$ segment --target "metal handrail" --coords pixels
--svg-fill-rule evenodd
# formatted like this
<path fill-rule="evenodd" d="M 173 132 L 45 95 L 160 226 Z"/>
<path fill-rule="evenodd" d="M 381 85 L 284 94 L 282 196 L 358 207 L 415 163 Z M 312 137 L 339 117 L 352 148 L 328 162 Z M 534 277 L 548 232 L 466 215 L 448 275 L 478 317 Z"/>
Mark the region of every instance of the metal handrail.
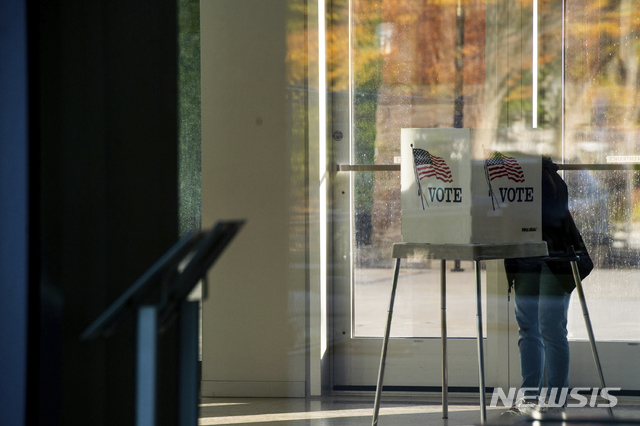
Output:
<path fill-rule="evenodd" d="M 577 170 L 610 171 L 632 171 L 636 170 L 640 171 L 640 163 L 567 163 L 563 164 L 557 164 L 560 170 L 574 171 Z M 339 172 L 356 171 L 354 172 L 371 171 L 401 171 L 401 164 L 379 164 L 365 165 L 343 164 L 337 164 L 335 169 Z"/>

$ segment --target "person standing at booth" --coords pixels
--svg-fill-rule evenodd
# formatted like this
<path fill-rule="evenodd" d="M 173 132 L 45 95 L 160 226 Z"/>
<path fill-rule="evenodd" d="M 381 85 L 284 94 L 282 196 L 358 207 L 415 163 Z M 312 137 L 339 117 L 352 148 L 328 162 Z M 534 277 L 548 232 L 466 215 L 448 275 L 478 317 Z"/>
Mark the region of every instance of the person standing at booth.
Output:
<path fill-rule="evenodd" d="M 519 415 L 535 415 L 550 411 L 563 411 L 566 400 L 570 359 L 567 331 L 567 316 L 570 297 L 575 285 L 569 262 L 561 262 L 538 257 L 504 260 L 510 289 L 513 285 L 515 292 L 515 313 L 519 329 L 518 345 L 522 378 L 521 388 L 524 394 L 507 413 Z M 567 231 L 569 221 L 572 221 L 568 207 L 568 187 L 558 173 L 558 166 L 548 157 L 542 157 L 542 238 L 547 244 L 550 256 L 567 256 L 571 251 L 571 239 Z M 540 395 L 546 373 L 546 395 Z M 546 409 L 544 404 L 549 404 L 557 408 Z"/>

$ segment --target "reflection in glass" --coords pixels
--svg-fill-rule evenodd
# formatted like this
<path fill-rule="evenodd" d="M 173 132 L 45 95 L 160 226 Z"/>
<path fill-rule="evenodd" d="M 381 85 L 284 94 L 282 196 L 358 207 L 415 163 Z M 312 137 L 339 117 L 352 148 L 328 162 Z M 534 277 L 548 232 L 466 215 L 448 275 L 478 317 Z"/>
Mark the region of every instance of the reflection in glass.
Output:
<path fill-rule="evenodd" d="M 538 1 L 536 19 L 530 2 L 488 2 L 481 0 L 447 0 L 435 2 L 419 0 L 369 2 L 364 0 L 352 0 L 352 155 L 354 164 L 394 164 L 400 155 L 400 129 L 405 128 L 463 127 L 493 129 L 501 149 L 550 156 L 558 163 L 605 163 L 640 154 L 640 4 L 632 1 L 609 2 L 576 0 L 561 2 Z M 638 340 L 640 325 L 636 270 L 640 269 L 640 179 L 637 172 L 615 171 L 564 171 L 570 193 L 570 205 L 597 267 L 584 284 L 597 340 Z M 390 246 L 400 240 L 400 181 L 398 172 L 353 172 L 355 335 L 369 335 L 360 316 L 367 308 L 360 301 L 374 297 L 384 305 L 388 299 L 387 291 L 367 292 L 377 280 L 392 277 Z M 573 338 L 586 338 L 580 310 L 571 305 L 569 330 Z M 420 281 L 439 267 L 428 269 L 410 269 L 405 273 Z M 433 302 L 429 295 L 424 302 L 410 296 L 415 312 L 431 309 L 428 304 Z M 423 318 L 416 316 L 415 324 L 406 327 L 424 337 Z M 465 335 L 475 335 L 472 324 Z"/>
<path fill-rule="evenodd" d="M 565 136 L 566 142 L 565 157 L 568 162 L 605 162 L 608 155 L 636 155 L 640 150 L 640 141 L 638 131 L 640 117 L 639 88 L 639 53 L 640 5 L 634 1 L 607 2 L 568 0 L 566 4 L 566 38 L 565 85 L 566 125 Z"/>
<path fill-rule="evenodd" d="M 640 333 L 640 288 L 637 284 L 640 279 L 640 210 L 634 207 L 640 194 L 636 186 L 640 173 L 636 172 L 602 171 L 565 171 L 565 180 L 569 186 L 570 208 L 596 266 L 591 275 L 585 279 L 583 286 L 588 303 L 595 336 L 600 340 L 637 340 Z M 588 339 L 578 300 L 574 297 L 571 302 L 569 313 L 569 337 L 575 339 Z"/>

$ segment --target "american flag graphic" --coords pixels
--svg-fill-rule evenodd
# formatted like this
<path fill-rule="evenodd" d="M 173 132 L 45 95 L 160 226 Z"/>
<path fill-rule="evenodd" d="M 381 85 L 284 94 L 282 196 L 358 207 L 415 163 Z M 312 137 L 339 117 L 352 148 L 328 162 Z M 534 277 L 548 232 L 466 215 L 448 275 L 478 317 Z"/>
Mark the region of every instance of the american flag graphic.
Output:
<path fill-rule="evenodd" d="M 488 177 L 490 181 L 502 177 L 506 177 L 510 180 L 521 183 L 525 181 L 522 169 L 515 158 L 506 156 L 497 151 L 489 150 L 485 150 L 485 165 Z"/>
<path fill-rule="evenodd" d="M 430 154 L 429 152 L 423 149 L 413 148 L 413 152 L 417 175 L 419 180 L 421 180 L 426 177 L 435 177 L 440 180 L 448 183 L 453 182 L 452 174 L 449 168 L 443 158 Z"/>

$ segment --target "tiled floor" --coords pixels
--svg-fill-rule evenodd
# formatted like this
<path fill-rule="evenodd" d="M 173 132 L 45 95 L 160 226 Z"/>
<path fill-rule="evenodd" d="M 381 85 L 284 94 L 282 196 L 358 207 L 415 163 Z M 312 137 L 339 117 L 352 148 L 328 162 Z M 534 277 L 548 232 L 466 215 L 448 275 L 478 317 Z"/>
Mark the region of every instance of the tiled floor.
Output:
<path fill-rule="evenodd" d="M 331 426 L 371 426 L 373 409 L 373 395 L 346 393 L 317 398 L 202 398 L 200 409 L 200 425 L 254 424 L 285 426 L 326 425 Z M 480 413 L 476 400 L 467 396 L 450 398 L 448 420 L 443 420 L 439 396 L 411 395 L 401 396 L 383 396 L 378 424 L 382 426 L 431 425 L 459 426 L 480 424 Z M 567 409 L 567 424 L 611 424 L 605 409 L 587 408 Z M 626 419 L 624 423 L 615 424 L 640 424 L 640 398 L 620 398 L 614 410 L 617 419 Z M 547 418 L 540 422 L 533 422 L 499 416 L 505 408 L 489 408 L 487 412 L 487 425 L 520 424 L 550 424 L 559 425 L 563 422 L 547 423 Z"/>

